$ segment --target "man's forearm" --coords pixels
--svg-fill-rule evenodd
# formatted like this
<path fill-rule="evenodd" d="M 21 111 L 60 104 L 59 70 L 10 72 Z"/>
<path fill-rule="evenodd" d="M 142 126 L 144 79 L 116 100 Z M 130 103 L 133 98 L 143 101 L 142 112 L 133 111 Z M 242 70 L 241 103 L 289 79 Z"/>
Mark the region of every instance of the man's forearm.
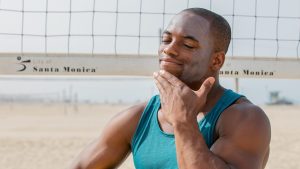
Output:
<path fill-rule="evenodd" d="M 207 146 L 203 137 L 199 130 L 198 125 L 196 120 L 185 124 L 174 124 L 174 132 L 175 138 L 176 150 L 178 165 L 180 169 L 230 169 L 230 167 L 220 158 L 212 153 Z"/>

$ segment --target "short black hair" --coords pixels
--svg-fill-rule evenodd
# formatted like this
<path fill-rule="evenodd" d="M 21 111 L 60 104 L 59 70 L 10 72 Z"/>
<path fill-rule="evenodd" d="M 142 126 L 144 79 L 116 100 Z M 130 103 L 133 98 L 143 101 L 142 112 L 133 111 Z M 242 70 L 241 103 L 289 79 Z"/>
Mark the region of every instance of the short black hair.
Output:
<path fill-rule="evenodd" d="M 182 11 L 183 12 L 190 12 L 194 14 L 198 15 L 204 18 L 208 21 L 210 22 L 210 32 L 214 38 L 214 46 L 215 52 L 224 51 L 226 54 L 230 43 L 231 37 L 231 28 L 229 24 L 224 17 L 209 10 L 202 8 L 188 8 Z"/>

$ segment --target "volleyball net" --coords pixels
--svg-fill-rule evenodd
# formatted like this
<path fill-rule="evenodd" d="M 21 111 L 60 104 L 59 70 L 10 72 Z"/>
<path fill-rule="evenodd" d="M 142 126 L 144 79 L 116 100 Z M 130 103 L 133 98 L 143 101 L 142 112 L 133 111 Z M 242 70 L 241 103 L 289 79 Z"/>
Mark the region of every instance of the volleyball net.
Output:
<path fill-rule="evenodd" d="M 262 1 L 254 0 L 237 1 L 233 0 L 108 0 L 0 0 L 0 74 L 5 75 L 74 75 L 78 76 L 103 75 L 115 75 L 144 76 L 151 75 L 153 71 L 158 70 L 158 61 L 157 50 L 160 43 L 161 33 L 175 14 L 188 7 L 199 7 L 209 9 L 225 17 L 231 26 L 232 30 L 232 39 L 224 66 L 220 72 L 220 76 L 235 77 L 288 78 L 300 78 L 300 0 L 266 0 Z"/>

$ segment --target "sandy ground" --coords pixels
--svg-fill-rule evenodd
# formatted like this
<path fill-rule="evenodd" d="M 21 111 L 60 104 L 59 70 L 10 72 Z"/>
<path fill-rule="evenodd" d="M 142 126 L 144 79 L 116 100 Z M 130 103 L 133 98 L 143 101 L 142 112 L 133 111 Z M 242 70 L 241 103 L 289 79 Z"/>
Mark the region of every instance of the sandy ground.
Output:
<path fill-rule="evenodd" d="M 129 106 L 126 105 L 79 105 L 76 107 L 71 105 L 47 104 L 0 104 L 0 168 L 11 169 L 59 169 L 68 168 L 69 164 L 85 146 L 100 135 L 102 130 L 111 117 L 116 113 Z M 300 122 L 300 106 L 263 106 L 262 108 L 266 111 L 270 119 L 272 126 L 271 154 L 266 169 L 300 169 Z M 132 157 L 131 156 L 118 168 L 125 169 L 133 169 Z"/>

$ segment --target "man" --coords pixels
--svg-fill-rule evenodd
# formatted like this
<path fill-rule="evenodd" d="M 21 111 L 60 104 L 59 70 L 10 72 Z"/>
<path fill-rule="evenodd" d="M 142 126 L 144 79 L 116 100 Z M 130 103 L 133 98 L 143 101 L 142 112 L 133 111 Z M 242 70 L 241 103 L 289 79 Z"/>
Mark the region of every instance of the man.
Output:
<path fill-rule="evenodd" d="M 184 169 L 260 169 L 264 168 L 268 159 L 271 133 L 269 120 L 263 111 L 242 96 L 222 87 L 219 83 L 219 72 L 224 62 L 231 35 L 230 26 L 224 18 L 208 10 L 199 8 L 190 8 L 181 12 L 174 17 L 162 36 L 162 42 L 159 49 L 160 63 L 160 71 L 154 73 L 155 82 L 159 90 L 160 95 L 152 98 L 149 102 L 134 106 L 120 113 L 112 119 L 105 129 L 101 137 L 93 142 L 79 157 L 72 169 L 94 169 L 115 168 L 132 152 L 136 168 L 145 169 L 173 169 L 177 168 Z"/>

